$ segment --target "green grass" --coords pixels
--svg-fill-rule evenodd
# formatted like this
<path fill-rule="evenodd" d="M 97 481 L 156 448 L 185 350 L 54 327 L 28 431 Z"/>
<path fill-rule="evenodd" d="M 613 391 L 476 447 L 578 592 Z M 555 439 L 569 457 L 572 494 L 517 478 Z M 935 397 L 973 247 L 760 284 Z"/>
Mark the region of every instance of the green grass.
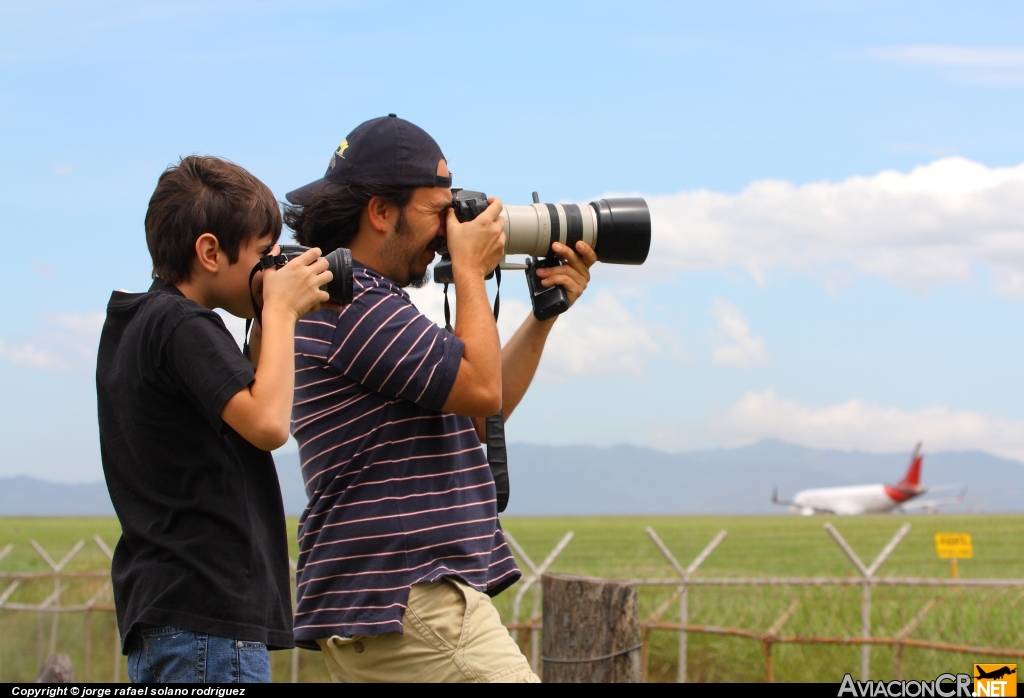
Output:
<path fill-rule="evenodd" d="M 868 565 L 905 520 L 913 525 L 911 532 L 877 574 L 884 576 L 950 577 L 949 563 L 936 557 L 933 540 L 935 532 L 967 532 L 973 536 L 975 558 L 960 562 L 961 578 L 1024 578 L 1024 516 L 934 516 L 840 518 L 768 516 L 616 517 L 511 517 L 502 522 L 538 565 L 568 529 L 575 537 L 550 571 L 613 578 L 669 578 L 675 573 L 643 531 L 651 525 L 685 567 L 721 528 L 729 535 L 698 572 L 699 577 L 856 576 L 853 567 L 822 527 L 830 519 L 862 559 Z M 937 602 L 913 636 L 986 646 L 1021 648 L 1024 643 L 1024 590 L 925 589 L 875 587 L 872 619 L 874 635 L 893 635 L 932 598 Z M 793 588 L 747 587 L 693 587 L 690 598 L 690 622 L 764 630 L 796 599 L 800 604 L 782 634 L 851 636 L 860 633 L 860 586 Z M 48 568 L 28 543 L 34 538 L 58 561 L 81 539 L 87 544 L 67 567 L 69 571 L 107 568 L 106 558 L 91 538 L 97 534 L 112 548 L 120 532 L 113 518 L 23 518 L 0 518 L 0 551 L 9 541 L 15 548 L 0 564 L 0 571 L 43 571 Z M 764 663 L 760 642 L 691 633 L 688 654 L 691 681 L 763 681 Z M 837 682 L 846 671 L 859 676 L 859 648 L 852 647 L 786 645 L 774 647 L 777 680 Z M 38 614 L 4 611 L 0 617 L 0 681 L 25 680 L 34 676 L 40 651 Z M 116 639 L 112 613 L 97 612 L 92 615 L 90 679 L 111 680 Z M 946 670 L 960 671 L 985 658 L 927 650 L 905 650 L 904 677 L 930 678 Z M 84 677 L 85 614 L 64 614 L 60 620 L 57 649 L 71 654 L 79 679 Z M 677 634 L 657 631 L 651 635 L 650 680 L 672 680 L 676 674 Z M 305 682 L 329 679 L 318 653 L 301 652 L 300 678 Z M 53 589 L 51 581 L 23 583 L 11 601 L 32 602 L 46 597 Z M 104 580 L 75 580 L 63 598 L 63 604 L 86 600 Z M 873 675 L 889 678 L 894 670 L 891 648 L 872 648 Z M 646 616 L 672 592 L 672 588 L 640 588 L 641 612 Z M 288 680 L 291 653 L 273 654 L 275 679 Z M 495 599 L 503 618 L 510 620 L 515 587 Z M 51 616 L 43 618 L 43 653 L 48 650 Z M 663 616 L 667 622 L 677 619 L 676 605 Z M 526 599 L 523 620 L 528 616 L 533 599 Z M 289 518 L 288 531 L 295 532 L 297 521 Z M 0 593 L 8 584 L 0 579 Z"/>

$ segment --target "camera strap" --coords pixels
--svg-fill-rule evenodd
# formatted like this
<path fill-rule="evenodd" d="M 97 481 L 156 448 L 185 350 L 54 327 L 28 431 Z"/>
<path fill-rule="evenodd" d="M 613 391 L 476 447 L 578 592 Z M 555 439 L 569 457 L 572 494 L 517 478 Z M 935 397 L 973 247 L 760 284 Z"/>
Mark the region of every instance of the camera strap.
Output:
<path fill-rule="evenodd" d="M 453 333 L 453 328 L 451 324 L 448 291 L 449 283 L 443 283 L 444 305 L 445 328 L 449 333 Z M 497 322 L 499 316 L 500 306 L 500 292 L 501 274 L 500 267 L 496 267 L 494 271 L 496 282 L 496 295 L 493 310 L 495 321 Z M 251 276 L 250 278 L 250 286 L 251 284 Z"/>
<path fill-rule="evenodd" d="M 507 506 L 510 490 L 508 470 L 507 451 L 504 426 L 503 414 L 500 412 L 487 418 L 485 424 L 485 433 L 487 445 L 487 455 L 488 461 L 496 487 L 496 501 L 498 514 L 503 512 Z M 444 299 L 445 328 L 449 333 L 453 332 L 450 316 L 450 309 L 448 295 L 448 285 L 446 282 L 443 286 Z M 500 292 L 501 272 L 499 267 L 494 270 L 497 287 L 493 313 L 497 323 L 500 307 Z"/>
<path fill-rule="evenodd" d="M 252 290 L 252 283 L 256 274 L 272 266 L 280 267 L 287 263 L 287 257 L 284 255 L 264 255 L 253 268 L 250 273 L 248 279 L 248 287 L 255 320 L 258 323 L 262 326 L 261 318 L 262 311 L 257 302 L 254 294 Z M 246 320 L 242 353 L 246 358 L 250 358 L 249 339 L 250 332 L 253 325 L 253 317 Z"/>

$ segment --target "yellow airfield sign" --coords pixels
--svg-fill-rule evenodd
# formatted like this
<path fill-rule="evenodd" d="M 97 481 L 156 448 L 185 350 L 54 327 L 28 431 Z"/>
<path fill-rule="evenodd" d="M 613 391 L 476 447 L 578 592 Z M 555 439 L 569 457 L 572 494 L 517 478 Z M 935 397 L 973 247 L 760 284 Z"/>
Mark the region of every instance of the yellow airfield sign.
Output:
<path fill-rule="evenodd" d="M 937 554 L 939 558 L 948 559 L 968 559 L 973 557 L 973 552 L 971 535 L 966 533 L 936 533 L 934 537 Z"/>

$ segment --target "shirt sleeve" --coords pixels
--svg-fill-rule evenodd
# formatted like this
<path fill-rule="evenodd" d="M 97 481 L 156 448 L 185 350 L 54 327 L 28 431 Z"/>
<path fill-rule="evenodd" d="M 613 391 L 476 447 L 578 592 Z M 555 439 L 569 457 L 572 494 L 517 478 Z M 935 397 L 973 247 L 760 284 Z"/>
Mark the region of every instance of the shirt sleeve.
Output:
<path fill-rule="evenodd" d="M 166 366 L 175 383 L 212 427 L 220 432 L 227 428 L 220 416 L 223 407 L 230 398 L 253 382 L 255 378 L 254 367 L 243 355 L 219 315 L 212 313 L 190 313 L 175 327 L 167 344 L 165 355 Z"/>
<path fill-rule="evenodd" d="M 441 411 L 453 386 L 460 364 L 464 347 L 463 342 L 422 315 L 408 299 L 385 287 L 370 287 L 355 298 L 354 302 L 341 311 L 328 356 L 328 363 L 334 370 L 369 389 L 390 397 L 407 399 L 427 409 Z"/>

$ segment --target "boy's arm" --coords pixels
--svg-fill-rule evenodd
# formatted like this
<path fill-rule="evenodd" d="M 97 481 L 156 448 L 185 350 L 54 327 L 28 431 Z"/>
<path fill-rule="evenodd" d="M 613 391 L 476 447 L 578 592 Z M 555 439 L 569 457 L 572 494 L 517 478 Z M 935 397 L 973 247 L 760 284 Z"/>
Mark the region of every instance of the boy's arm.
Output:
<path fill-rule="evenodd" d="M 278 270 L 271 268 L 264 271 L 261 343 L 253 357 L 257 367 L 254 381 L 229 399 L 221 411 L 221 419 L 250 443 L 263 450 L 270 451 L 284 445 L 288 438 L 294 388 L 294 332 L 297 321 L 304 314 L 319 307 L 330 296 L 318 288 L 331 280 L 327 261 L 319 258 L 319 249 L 313 248 Z"/>

